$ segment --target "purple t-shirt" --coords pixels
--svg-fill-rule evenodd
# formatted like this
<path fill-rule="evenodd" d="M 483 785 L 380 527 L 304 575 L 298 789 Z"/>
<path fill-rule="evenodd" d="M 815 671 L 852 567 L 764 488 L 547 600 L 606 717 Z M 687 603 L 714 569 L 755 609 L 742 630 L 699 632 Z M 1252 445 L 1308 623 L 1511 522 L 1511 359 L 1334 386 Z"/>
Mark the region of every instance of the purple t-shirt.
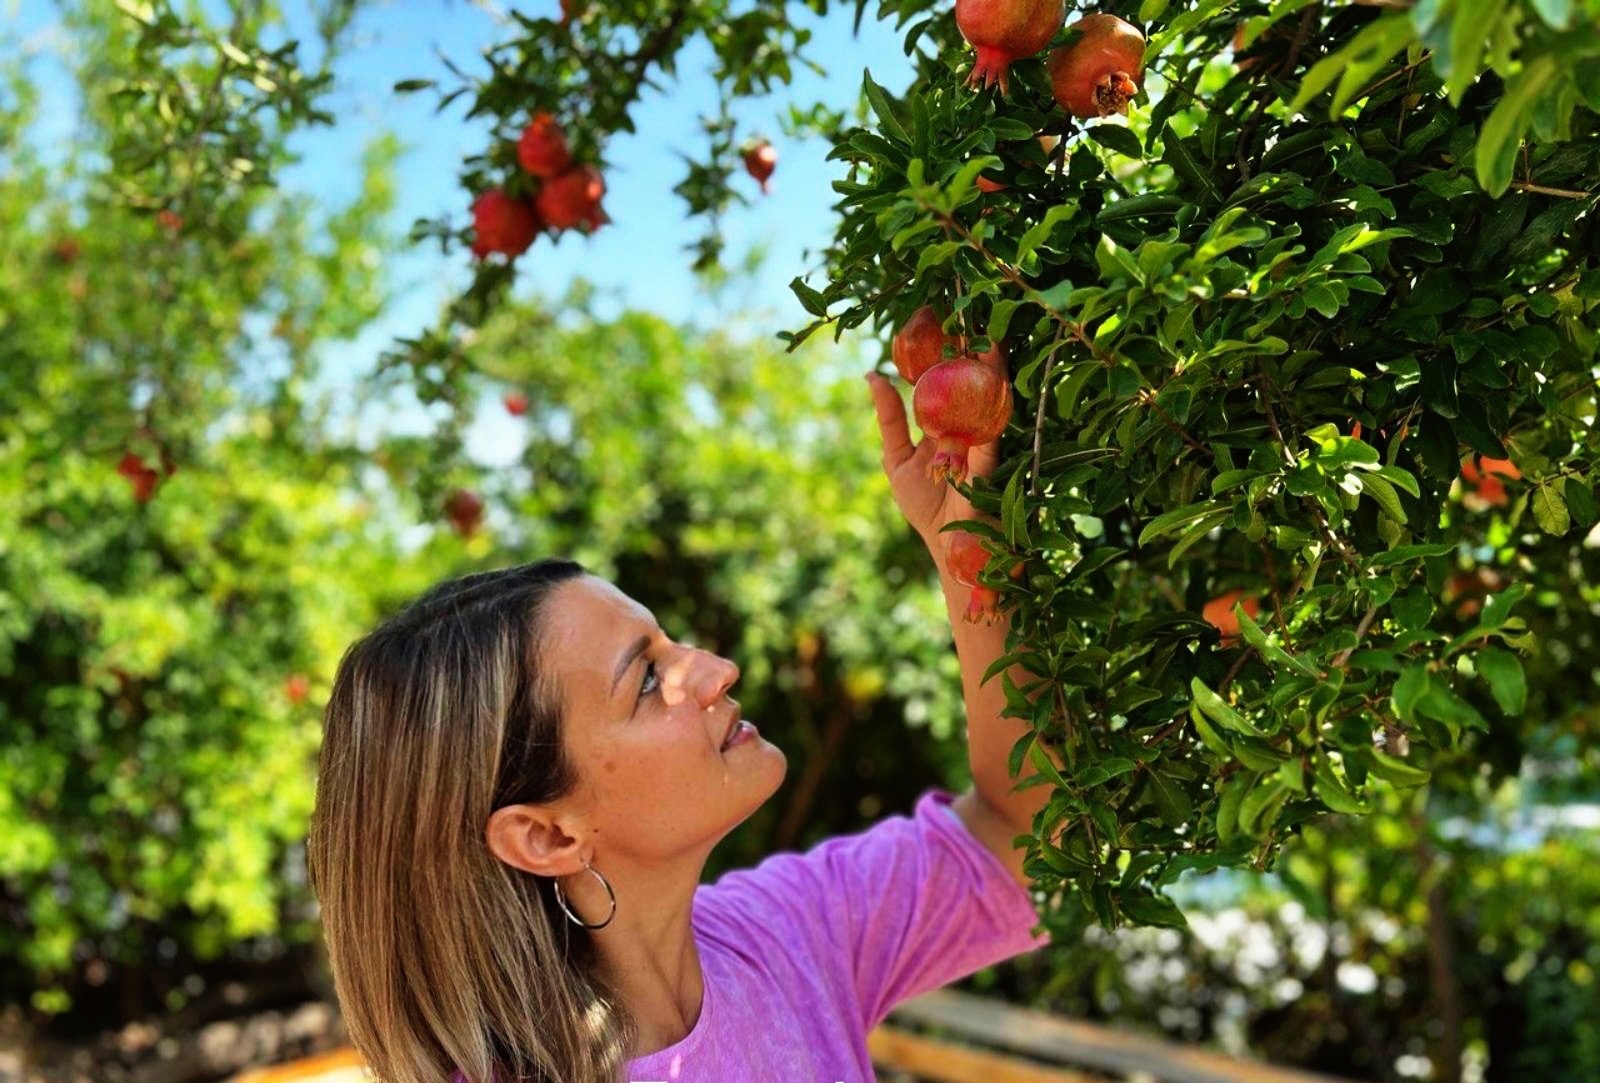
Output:
<path fill-rule="evenodd" d="M 920 796 L 910 817 L 894 814 L 858 833 L 825 839 L 805 853 L 783 852 L 769 856 L 752 869 L 733 870 L 695 892 L 691 918 L 705 982 L 701 1012 L 690 1033 L 676 1044 L 628 1062 L 624 1079 L 632 1083 L 871 1083 L 874 1079 L 865 1036 L 901 1002 L 1048 943 L 1049 934 L 1030 932 L 1039 920 L 1030 894 L 949 808 L 954 794 L 934 787 Z"/>

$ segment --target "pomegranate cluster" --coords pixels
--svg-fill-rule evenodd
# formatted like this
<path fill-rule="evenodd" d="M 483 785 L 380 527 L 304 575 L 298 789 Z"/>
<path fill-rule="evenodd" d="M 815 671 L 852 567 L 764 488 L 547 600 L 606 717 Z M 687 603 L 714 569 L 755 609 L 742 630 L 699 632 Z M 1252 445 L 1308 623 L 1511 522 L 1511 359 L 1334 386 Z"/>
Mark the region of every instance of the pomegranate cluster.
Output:
<path fill-rule="evenodd" d="M 541 230 L 561 231 L 583 225 L 590 233 L 609 221 L 600 203 L 606 190 L 603 177 L 595 166 L 573 162 L 564 131 L 548 112 L 539 112 L 531 119 L 517 142 L 517 159 L 527 175 L 539 183 L 533 198 L 517 197 L 503 187 L 492 188 L 479 195 L 472 205 L 474 228 L 473 254 L 480 259 L 495 251 L 514 259 L 527 249 Z"/>
<path fill-rule="evenodd" d="M 896 369 L 912 387 L 913 410 L 918 426 L 937 443 L 929 473 L 932 478 L 962 480 L 967 477 L 969 449 L 997 439 L 1011 417 L 1012 397 L 1003 344 L 997 340 L 988 352 L 977 354 L 966 348 L 964 339 L 944 333 L 940 314 L 929 304 L 917 309 L 894 337 L 890 350 Z M 978 583 L 977 577 L 990 557 L 975 534 L 950 532 L 947 565 L 953 577 L 973 591 L 965 620 L 991 622 L 998 618 L 998 593 Z M 952 346 L 952 356 L 946 360 L 943 347 Z M 1013 578 L 1021 573 L 1021 564 L 1012 569 Z"/>
<path fill-rule="evenodd" d="M 1093 12 L 1067 27 L 1081 32 L 1075 40 L 1052 51 L 1047 62 L 1054 99 L 1070 114 L 1082 120 L 1125 112 L 1127 104 L 1139 89 L 1145 40 L 1134 26 L 1111 14 Z M 998 84 L 1003 95 L 1009 91 L 1008 68 L 1014 60 L 1034 55 L 1044 48 L 1061 28 L 1065 15 L 1063 0 L 955 0 L 955 20 L 964 37 L 976 49 L 976 62 L 967 82 L 974 87 Z"/>

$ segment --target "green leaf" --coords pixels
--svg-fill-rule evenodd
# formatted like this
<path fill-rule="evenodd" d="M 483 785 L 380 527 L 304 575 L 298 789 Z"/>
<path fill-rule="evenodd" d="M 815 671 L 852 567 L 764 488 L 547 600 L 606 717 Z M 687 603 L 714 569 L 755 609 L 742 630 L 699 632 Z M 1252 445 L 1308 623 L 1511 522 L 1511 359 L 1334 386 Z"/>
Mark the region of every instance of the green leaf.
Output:
<path fill-rule="evenodd" d="M 883 130 L 903 143 L 910 144 L 912 140 L 895 111 L 890 97 L 885 90 L 872 79 L 869 69 L 863 68 L 863 88 L 873 111 L 878 118 Z"/>
<path fill-rule="evenodd" d="M 1372 811 L 1370 803 L 1354 795 L 1347 787 L 1344 781 L 1338 777 L 1326 755 L 1319 749 L 1315 752 L 1313 773 L 1317 786 L 1317 795 L 1332 811 L 1347 814 L 1365 814 Z"/>
<path fill-rule="evenodd" d="M 1289 653 L 1270 638 L 1240 603 L 1236 602 L 1234 612 L 1240 623 L 1241 632 L 1245 640 L 1270 662 L 1289 668 L 1305 676 L 1320 680 L 1322 675 L 1317 667 L 1302 659 Z"/>
<path fill-rule="evenodd" d="M 1408 521 L 1394 488 L 1377 473 L 1357 473 L 1357 477 L 1365 494 L 1372 497 L 1389 517 L 1399 523 L 1404 524 Z"/>
<path fill-rule="evenodd" d="M 820 292 L 807 285 L 799 275 L 791 280 L 790 287 L 805 310 L 810 314 L 818 316 L 825 316 L 827 306 Z"/>
<path fill-rule="evenodd" d="M 1022 302 L 1008 298 L 996 301 L 991 310 L 990 320 L 987 330 L 988 337 L 994 342 L 998 342 L 1004 338 L 1009 327 L 1011 319 L 1016 310 Z"/>
<path fill-rule="evenodd" d="M 1153 800 L 1161 818 L 1168 827 L 1177 828 L 1187 823 L 1192 815 L 1193 809 L 1187 794 L 1169 778 L 1153 768 L 1148 774 Z"/>
<path fill-rule="evenodd" d="M 1213 722 L 1232 731 L 1258 737 L 1269 736 L 1240 714 L 1219 695 L 1208 687 L 1200 677 L 1196 676 L 1191 679 L 1191 691 L 1194 702 Z"/>
<path fill-rule="evenodd" d="M 1519 717 L 1525 708 L 1527 688 L 1523 667 L 1517 656 L 1508 651 L 1494 647 L 1484 647 L 1474 657 L 1474 663 L 1479 673 L 1487 682 L 1493 695 L 1503 714 L 1511 718 Z"/>
<path fill-rule="evenodd" d="M 1530 590 L 1529 584 L 1520 582 L 1509 586 L 1504 590 L 1487 598 L 1480 616 L 1480 624 L 1487 629 L 1497 629 L 1508 619 L 1511 610 Z"/>
<path fill-rule="evenodd" d="M 1119 894 L 1119 903 L 1123 914 L 1139 925 L 1186 928 L 1187 922 L 1181 910 L 1168 897 L 1140 890 L 1123 889 Z"/>
<path fill-rule="evenodd" d="M 1189 523 L 1220 510 L 1225 510 L 1231 513 L 1231 509 L 1219 501 L 1213 500 L 1195 503 L 1165 513 L 1150 521 L 1142 530 L 1138 539 L 1138 545 L 1142 546 L 1163 535 L 1171 532 Z"/>
<path fill-rule="evenodd" d="M 1365 751 L 1369 759 L 1368 768 L 1371 773 L 1396 786 L 1409 787 L 1424 784 L 1432 778 L 1430 772 L 1414 766 L 1401 759 L 1390 755 L 1376 748 L 1369 748 Z"/>
<path fill-rule="evenodd" d="M 1517 153 L 1524 133 L 1532 120 L 1534 107 L 1539 96 L 1558 73 L 1558 60 L 1553 54 L 1543 54 L 1527 62 L 1521 71 L 1509 81 L 1502 96 L 1484 123 L 1476 146 L 1475 163 L 1477 178 L 1481 187 L 1493 197 L 1501 196 L 1509 186 Z"/>
<path fill-rule="evenodd" d="M 1588 528 L 1594 524 L 1600 511 L 1597 507 L 1595 497 L 1590 488 L 1577 478 L 1568 476 L 1563 487 L 1563 494 L 1572 518 L 1580 528 Z"/>
<path fill-rule="evenodd" d="M 1541 483 L 1532 494 L 1532 508 L 1535 519 L 1539 526 L 1545 533 L 1556 536 L 1564 535 L 1570 527 L 1570 518 L 1567 506 L 1562 494 L 1555 486 Z"/>
<path fill-rule="evenodd" d="M 1203 744 L 1216 755 L 1229 759 L 1235 758 L 1231 744 L 1211 726 L 1197 704 L 1191 704 L 1189 711 L 1190 717 Z"/>
<path fill-rule="evenodd" d="M 1094 141 L 1118 153 L 1134 159 L 1142 159 L 1143 149 L 1137 136 L 1125 126 L 1109 123 L 1101 123 L 1087 128 L 1085 134 Z"/>

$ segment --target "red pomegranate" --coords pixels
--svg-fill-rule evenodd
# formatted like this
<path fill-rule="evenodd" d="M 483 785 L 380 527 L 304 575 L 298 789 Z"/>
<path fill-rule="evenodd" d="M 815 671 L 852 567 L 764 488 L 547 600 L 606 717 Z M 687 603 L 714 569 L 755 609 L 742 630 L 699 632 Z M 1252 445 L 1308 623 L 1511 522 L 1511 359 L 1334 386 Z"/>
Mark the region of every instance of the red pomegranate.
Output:
<path fill-rule="evenodd" d="M 503 396 L 503 402 L 506 409 L 512 416 L 522 416 L 526 414 L 529 404 L 528 395 L 519 391 L 510 391 Z"/>
<path fill-rule="evenodd" d="M 975 47 L 978 56 L 967 84 L 990 86 L 998 82 L 1002 94 L 1008 93 L 1008 68 L 1013 61 L 1037 53 L 1047 45 L 1062 25 L 1065 12 L 1064 0 L 955 0 L 955 20 L 965 39 Z"/>
<path fill-rule="evenodd" d="M 456 489 L 446 500 L 444 508 L 453 528 L 464 538 L 470 538 L 475 532 L 483 517 L 484 507 L 482 499 L 469 489 Z"/>
<path fill-rule="evenodd" d="M 539 229 L 539 221 L 533 210 L 526 201 L 515 199 L 498 187 L 485 192 L 474 201 L 472 208 L 476 238 L 472 246 L 473 253 L 480 258 L 491 252 L 501 252 L 514 259 L 531 245 Z"/>
<path fill-rule="evenodd" d="M 1495 459 L 1474 454 L 1462 459 L 1460 475 L 1464 483 L 1475 490 L 1477 496 L 1489 505 L 1504 506 L 1510 501 L 1505 486 L 1495 475 L 1499 475 L 1515 480 L 1522 478 L 1521 470 L 1509 459 Z"/>
<path fill-rule="evenodd" d="M 941 327 L 941 319 L 932 305 L 924 305 L 915 312 L 895 335 L 891 345 L 892 360 L 903 379 L 914 385 L 927 370 L 943 361 L 942 348 L 948 339 Z"/>
<path fill-rule="evenodd" d="M 310 688 L 309 678 L 305 675 L 300 673 L 295 673 L 288 676 L 284 682 L 284 688 L 285 696 L 291 704 L 297 706 L 303 703 L 309 694 Z"/>
<path fill-rule="evenodd" d="M 947 567 L 955 580 L 971 589 L 971 597 L 963 620 L 973 623 L 993 623 L 998 617 L 998 592 L 979 583 L 978 577 L 988 563 L 991 555 L 983 547 L 977 535 L 964 531 L 952 531 L 947 536 Z M 1018 562 L 1010 571 L 1010 578 L 1020 578 L 1024 566 Z"/>
<path fill-rule="evenodd" d="M 1003 183 L 993 180 L 985 175 L 980 175 L 976 178 L 975 185 L 980 191 L 990 194 L 1005 190 L 1008 186 Z"/>
<path fill-rule="evenodd" d="M 125 453 L 119 462 L 117 472 L 128 480 L 132 486 L 135 499 L 141 503 L 146 503 L 152 498 L 159 482 L 159 473 L 145 465 L 141 457 L 134 452 L 130 451 Z"/>
<path fill-rule="evenodd" d="M 571 158 L 564 132 L 548 111 L 535 114 L 521 135 L 517 148 L 519 162 L 529 174 L 542 179 L 554 177 L 569 167 Z"/>
<path fill-rule="evenodd" d="M 933 366 L 916 382 L 913 393 L 913 408 L 916 421 L 925 433 L 935 438 L 937 449 L 928 471 L 931 478 L 964 480 L 967 474 L 969 448 L 996 440 L 1010 419 L 1012 404 L 1010 380 L 1002 369 L 971 357 L 959 357 Z"/>
<path fill-rule="evenodd" d="M 161 227 L 171 234 L 176 234 L 182 229 L 183 223 L 182 216 L 168 208 L 157 212 L 156 219 Z"/>
<path fill-rule="evenodd" d="M 1135 27 L 1114 15 L 1097 13 L 1084 16 L 1068 28 L 1082 31 L 1078 40 L 1053 50 L 1047 63 L 1055 100 L 1071 115 L 1084 119 L 1125 112 L 1127 103 L 1139 90 L 1145 39 Z"/>
<path fill-rule="evenodd" d="M 1237 642 L 1240 634 L 1240 623 L 1233 611 L 1236 601 L 1253 621 L 1259 613 L 1259 603 L 1255 597 L 1243 597 L 1247 593 L 1242 589 L 1235 589 L 1211 599 L 1203 608 L 1202 618 L 1217 627 L 1221 633 L 1222 646 L 1230 646 Z"/>
<path fill-rule="evenodd" d="M 747 149 L 742 156 L 747 172 L 758 182 L 764 195 L 769 191 L 769 179 L 774 172 L 777 161 L 777 152 L 767 140 L 762 140 Z"/>
<path fill-rule="evenodd" d="M 567 229 L 584 222 L 592 230 L 609 221 L 602 208 L 600 202 L 605 192 L 604 180 L 599 171 L 591 165 L 573 166 L 545 182 L 536 197 L 536 208 L 541 219 L 553 229 Z"/>

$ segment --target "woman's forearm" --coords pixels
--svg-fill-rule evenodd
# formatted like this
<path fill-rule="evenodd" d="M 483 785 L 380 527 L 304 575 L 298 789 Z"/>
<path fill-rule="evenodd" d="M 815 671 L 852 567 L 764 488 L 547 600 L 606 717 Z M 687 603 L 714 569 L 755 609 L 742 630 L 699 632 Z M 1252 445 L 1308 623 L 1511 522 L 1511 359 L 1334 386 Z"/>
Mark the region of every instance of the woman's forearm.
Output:
<path fill-rule="evenodd" d="M 1005 640 L 1011 623 L 1008 613 L 992 624 L 968 623 L 964 618 L 972 589 L 961 584 L 936 560 L 960 664 L 966 713 L 969 759 L 976 792 L 1022 834 L 1031 832 L 1034 814 L 1048 802 L 1052 788 L 1047 785 L 1037 785 L 1013 793 L 1014 784 L 1038 772 L 1026 757 L 1015 780 L 1008 774 L 1009 758 L 1014 744 L 1032 729 L 1028 720 L 1001 717 L 1006 703 L 1000 674 L 984 684 L 980 683 L 987 668 L 1005 653 Z M 1037 677 L 1015 663 L 1005 671 L 1019 689 Z"/>

